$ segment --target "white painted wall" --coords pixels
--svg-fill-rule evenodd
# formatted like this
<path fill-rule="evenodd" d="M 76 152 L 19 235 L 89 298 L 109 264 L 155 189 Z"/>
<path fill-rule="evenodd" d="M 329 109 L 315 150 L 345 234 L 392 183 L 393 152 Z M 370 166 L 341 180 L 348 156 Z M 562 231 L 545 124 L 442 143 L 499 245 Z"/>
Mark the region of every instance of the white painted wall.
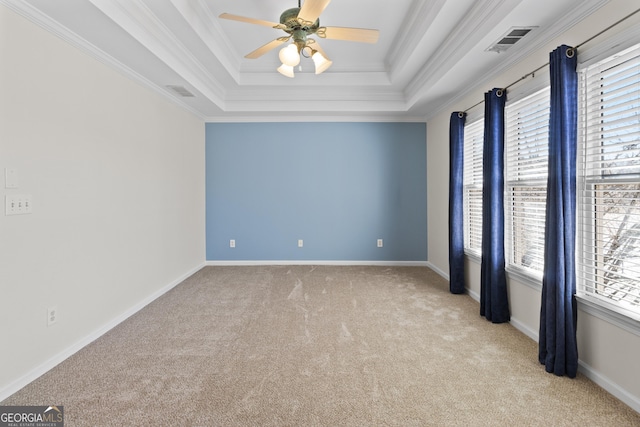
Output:
<path fill-rule="evenodd" d="M 448 242 L 448 184 L 449 149 L 448 144 L 449 118 L 451 112 L 465 110 L 483 99 L 483 93 L 495 87 L 504 87 L 549 61 L 548 53 L 561 44 L 576 46 L 638 8 L 636 3 L 623 0 L 613 0 L 593 15 L 554 40 L 492 81 L 486 81 L 472 90 L 468 96 L 449 106 L 438 115 L 429 119 L 427 125 L 428 236 L 429 263 L 442 274 L 448 275 L 448 246 L 442 242 Z M 577 329 L 581 371 L 636 410 L 640 412 L 640 371 L 637 357 L 640 353 L 640 336 L 603 319 L 586 312 L 584 306 L 580 306 Z M 539 318 L 541 291 L 525 284 L 513 277 L 508 278 L 508 287 L 512 316 L 512 324 L 536 340 L 539 328 Z M 468 259 L 466 263 L 467 279 L 467 288 L 470 294 L 477 298 L 480 291 L 480 261 Z M 640 27 L 640 16 L 636 16 L 622 25 L 584 46 L 584 50 L 605 42 L 630 26 Z M 537 353 L 531 357 L 537 359 Z"/>
<path fill-rule="evenodd" d="M 0 222 L 0 400 L 113 325 L 202 266 L 205 258 L 204 201 L 204 122 L 160 96 L 121 75 L 0 5 L 0 194 L 3 200 Z M 18 216 L 4 216 L 4 197 L 8 194 L 32 194 L 33 214 Z M 4 168 L 14 168 L 18 171 L 19 189 L 4 189 Z M 58 323 L 47 328 L 46 315 L 49 306 L 58 306 Z"/>

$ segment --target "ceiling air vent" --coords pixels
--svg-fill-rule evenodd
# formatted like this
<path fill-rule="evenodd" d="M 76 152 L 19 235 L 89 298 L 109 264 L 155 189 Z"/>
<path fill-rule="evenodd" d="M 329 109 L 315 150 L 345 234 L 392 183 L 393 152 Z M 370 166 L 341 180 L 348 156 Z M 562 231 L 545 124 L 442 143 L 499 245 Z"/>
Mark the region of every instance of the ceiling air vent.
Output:
<path fill-rule="evenodd" d="M 486 49 L 486 51 L 497 52 L 499 53 L 507 50 L 524 37 L 531 31 L 538 27 L 513 27 L 496 42 Z"/>
<path fill-rule="evenodd" d="M 195 95 L 188 90 L 182 86 L 174 85 L 168 85 L 166 86 L 169 90 L 170 89 L 179 95 L 183 97 L 194 97 Z"/>

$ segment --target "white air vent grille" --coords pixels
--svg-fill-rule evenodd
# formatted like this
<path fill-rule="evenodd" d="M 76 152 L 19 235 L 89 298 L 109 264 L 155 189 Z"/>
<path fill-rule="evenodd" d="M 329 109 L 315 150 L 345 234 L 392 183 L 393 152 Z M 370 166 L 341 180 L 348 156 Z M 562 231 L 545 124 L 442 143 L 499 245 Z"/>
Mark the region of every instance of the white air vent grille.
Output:
<path fill-rule="evenodd" d="M 169 90 L 170 89 L 179 95 L 183 97 L 194 97 L 195 95 L 188 90 L 182 86 L 176 85 L 168 85 L 166 86 Z"/>
<path fill-rule="evenodd" d="M 499 53 L 505 51 L 511 47 L 516 43 L 526 36 L 526 35 L 537 27 L 513 27 L 496 42 L 486 49 L 486 51 L 497 52 Z"/>

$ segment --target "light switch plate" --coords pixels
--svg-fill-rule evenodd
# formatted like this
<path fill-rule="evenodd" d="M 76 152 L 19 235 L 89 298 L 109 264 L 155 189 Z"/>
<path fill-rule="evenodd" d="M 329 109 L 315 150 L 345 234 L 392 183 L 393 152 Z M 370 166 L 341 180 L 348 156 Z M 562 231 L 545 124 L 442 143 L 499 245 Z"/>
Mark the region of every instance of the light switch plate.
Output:
<path fill-rule="evenodd" d="M 32 214 L 32 208 L 31 195 L 5 195 L 5 215 L 11 215 Z"/>
<path fill-rule="evenodd" d="M 5 188 L 10 189 L 14 189 L 18 188 L 18 182 L 17 169 L 7 168 L 5 170 Z"/>

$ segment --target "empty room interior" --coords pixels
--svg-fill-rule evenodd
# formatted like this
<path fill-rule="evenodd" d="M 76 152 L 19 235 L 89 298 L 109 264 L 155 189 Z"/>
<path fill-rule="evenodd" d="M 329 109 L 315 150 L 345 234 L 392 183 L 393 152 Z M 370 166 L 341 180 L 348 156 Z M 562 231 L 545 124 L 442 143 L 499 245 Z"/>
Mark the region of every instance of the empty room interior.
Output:
<path fill-rule="evenodd" d="M 572 425 L 640 425 L 640 13 L 636 2 L 621 0 L 411 0 L 389 1 L 341 0 L 0 0 L 0 166 L 4 211 L 0 218 L 0 406 L 60 405 L 68 425 L 141 425 Z"/>

